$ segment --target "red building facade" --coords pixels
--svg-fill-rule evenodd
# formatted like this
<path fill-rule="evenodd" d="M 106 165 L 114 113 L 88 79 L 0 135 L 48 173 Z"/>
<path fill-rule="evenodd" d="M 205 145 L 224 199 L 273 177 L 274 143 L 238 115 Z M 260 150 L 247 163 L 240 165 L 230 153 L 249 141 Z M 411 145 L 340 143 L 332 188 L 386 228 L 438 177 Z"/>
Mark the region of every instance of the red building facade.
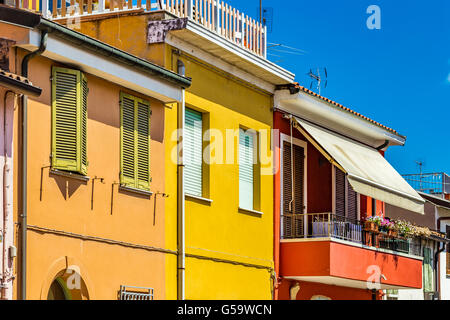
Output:
<path fill-rule="evenodd" d="M 420 197 L 414 198 L 414 191 L 407 188 L 396 176 L 385 185 L 377 184 L 377 175 L 370 175 L 371 166 L 386 167 L 386 171 L 393 170 L 384 158 L 374 156 L 374 151 L 383 156 L 387 146 L 404 144 L 404 138 L 391 129 L 385 127 L 327 99 L 297 85 L 281 91 L 275 97 L 274 128 L 280 133 L 275 136 L 275 159 L 278 169 L 274 177 L 274 251 L 275 269 L 278 279 L 275 291 L 275 299 L 296 299 L 300 300 L 321 299 L 382 299 L 382 289 L 422 288 L 422 258 L 407 241 L 365 231 L 364 222 L 370 215 L 385 216 L 385 202 L 372 196 L 377 195 L 400 206 L 413 206 L 420 211 Z M 359 179 L 366 184 L 361 186 L 352 173 L 359 169 L 369 180 Z M 367 155 L 352 157 L 350 153 L 360 147 L 367 148 Z M 331 143 L 327 143 L 327 135 L 335 135 L 337 139 L 330 139 Z M 387 131 L 386 138 L 378 135 L 382 131 Z M 359 130 L 363 125 L 369 129 Z M 340 154 L 348 157 L 340 159 Z M 394 195 L 391 200 L 389 192 Z"/>

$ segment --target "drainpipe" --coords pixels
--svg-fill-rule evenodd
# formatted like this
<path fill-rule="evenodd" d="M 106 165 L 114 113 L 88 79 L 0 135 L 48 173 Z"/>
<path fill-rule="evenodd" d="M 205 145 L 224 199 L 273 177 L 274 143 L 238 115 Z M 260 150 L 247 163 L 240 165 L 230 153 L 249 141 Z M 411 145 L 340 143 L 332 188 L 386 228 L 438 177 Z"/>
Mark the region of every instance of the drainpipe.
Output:
<path fill-rule="evenodd" d="M 184 134 L 185 112 L 185 90 L 183 87 L 182 92 L 182 98 L 181 103 L 178 103 L 178 121 L 178 151 L 177 190 L 177 249 L 178 253 L 177 258 L 177 300 L 185 300 L 185 196 L 184 173 Z M 177 63 L 178 74 L 185 76 L 185 64 L 179 59 Z"/>
<path fill-rule="evenodd" d="M 11 261 L 13 257 L 11 249 L 13 247 L 14 239 L 14 228 L 12 212 L 12 182 L 13 178 L 12 171 L 12 126 L 14 114 L 14 104 L 16 97 L 15 91 L 7 90 L 4 95 L 3 112 L 3 161 L 2 165 L 3 179 L 2 185 L 3 189 L 3 194 L 1 195 L 3 202 L 3 211 L 2 218 L 3 222 L 1 226 L 2 230 L 2 236 L 0 235 L 2 242 L 2 275 L 0 288 L 1 290 L 1 300 L 12 300 L 12 285 L 13 275 Z M 8 109 L 7 100 L 8 94 L 13 94 L 13 107 Z"/>
<path fill-rule="evenodd" d="M 27 254 L 27 187 L 27 137 L 28 133 L 27 128 L 28 106 L 28 98 L 25 94 L 23 97 L 23 104 L 21 109 L 22 125 L 22 192 L 22 203 L 21 226 L 21 299 L 26 301 L 26 294 Z M 31 59 L 42 54 L 46 48 L 48 35 L 47 31 L 42 31 L 41 34 L 40 46 L 37 50 L 30 53 L 25 56 L 22 61 L 21 71 L 21 75 L 28 78 L 28 64 Z"/>
<path fill-rule="evenodd" d="M 440 280 L 439 269 L 440 271 L 439 264 L 439 257 L 440 253 L 444 252 L 446 248 L 446 244 L 444 242 L 444 245 L 437 251 L 436 252 L 434 258 L 434 265 L 435 277 L 436 291 L 439 295 L 439 299 L 440 297 L 440 285 L 439 278 Z M 437 245 L 440 246 L 440 244 Z"/>

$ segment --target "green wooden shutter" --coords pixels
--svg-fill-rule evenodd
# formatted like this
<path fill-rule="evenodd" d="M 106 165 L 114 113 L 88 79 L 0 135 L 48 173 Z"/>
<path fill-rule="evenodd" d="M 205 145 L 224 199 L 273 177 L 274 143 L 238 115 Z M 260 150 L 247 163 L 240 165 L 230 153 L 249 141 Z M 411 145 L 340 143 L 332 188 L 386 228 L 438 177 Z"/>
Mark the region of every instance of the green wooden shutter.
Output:
<path fill-rule="evenodd" d="M 202 156 L 203 152 L 202 143 L 202 133 L 203 129 L 202 118 L 202 113 L 190 109 L 186 109 L 185 116 L 184 146 L 185 174 L 185 193 L 201 197 L 203 193 L 202 192 Z"/>
<path fill-rule="evenodd" d="M 423 263 L 424 267 L 423 272 L 423 288 L 425 292 L 433 292 L 433 275 L 432 256 L 431 258 L 432 253 L 431 249 L 427 247 L 423 248 L 424 258 Z"/>
<path fill-rule="evenodd" d="M 240 129 L 239 142 L 239 206 L 243 209 L 253 210 L 254 196 L 253 198 L 254 182 L 254 172 L 253 168 L 254 156 L 254 136 L 251 134 Z"/>
<path fill-rule="evenodd" d="M 140 189 L 150 190 L 150 109 L 148 104 L 142 101 L 137 101 L 137 138 L 136 142 L 137 144 L 137 187 Z"/>
<path fill-rule="evenodd" d="M 86 176 L 88 163 L 87 158 L 87 97 L 88 93 L 87 80 L 82 72 L 70 69 L 54 67 L 52 70 L 53 81 L 52 82 L 52 168 L 61 170 L 77 172 Z"/>
<path fill-rule="evenodd" d="M 150 174 L 150 117 L 151 112 L 148 102 L 137 98 L 127 94 L 121 93 L 121 166 L 120 183 L 125 186 L 146 190 L 150 190 L 150 183 L 151 179 Z"/>
<path fill-rule="evenodd" d="M 80 110 L 79 114 L 80 116 L 80 147 L 79 145 L 81 161 L 80 162 L 81 168 L 80 172 L 84 175 L 87 175 L 88 160 L 87 159 L 87 126 L 88 112 L 87 107 L 88 87 L 87 80 L 84 74 L 81 73 L 81 77 L 82 95 Z"/>

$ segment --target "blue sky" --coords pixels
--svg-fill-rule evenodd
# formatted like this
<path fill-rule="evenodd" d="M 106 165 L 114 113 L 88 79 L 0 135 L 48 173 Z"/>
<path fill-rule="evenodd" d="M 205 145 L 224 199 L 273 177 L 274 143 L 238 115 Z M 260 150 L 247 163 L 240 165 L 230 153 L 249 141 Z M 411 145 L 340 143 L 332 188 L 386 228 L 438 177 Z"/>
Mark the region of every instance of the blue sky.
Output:
<path fill-rule="evenodd" d="M 406 146 L 388 148 L 387 158 L 400 173 L 418 173 L 417 161 L 423 161 L 425 172 L 450 172 L 450 0 L 420 0 L 348 0 L 344 1 L 326 0 L 305 1 L 301 0 L 263 0 L 263 7 L 270 7 L 274 9 L 273 28 L 267 41 L 305 50 L 305 55 L 293 55 L 272 51 L 268 51 L 279 56 L 268 56 L 273 61 L 283 60 L 277 63 L 295 73 L 299 82 L 308 87 L 310 83 L 306 74 L 310 68 L 328 67 L 328 87 L 322 94 L 375 120 L 396 130 L 407 137 Z M 227 0 L 229 4 L 257 19 L 259 0 Z M 378 5 L 381 10 L 381 30 L 369 30 L 365 24 L 369 15 L 365 12 L 370 5 Z"/>

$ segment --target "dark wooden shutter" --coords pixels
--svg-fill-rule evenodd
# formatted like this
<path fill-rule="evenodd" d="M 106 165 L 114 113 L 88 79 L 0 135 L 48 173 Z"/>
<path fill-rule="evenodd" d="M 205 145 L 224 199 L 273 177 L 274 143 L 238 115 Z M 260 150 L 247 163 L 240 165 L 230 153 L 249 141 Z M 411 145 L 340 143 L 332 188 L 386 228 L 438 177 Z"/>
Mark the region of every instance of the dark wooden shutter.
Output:
<path fill-rule="evenodd" d="M 345 193 L 346 187 L 346 183 L 345 185 L 346 178 L 345 173 L 339 169 L 340 168 L 335 167 L 335 213 L 336 215 L 341 217 L 345 217 L 346 199 L 346 191 Z"/>
<path fill-rule="evenodd" d="M 284 141 L 283 152 L 283 214 L 290 214 L 294 211 L 289 209 L 289 205 L 292 199 L 292 185 L 291 172 L 292 168 L 291 163 L 291 151 L 290 144 Z"/>
<path fill-rule="evenodd" d="M 358 194 L 354 191 L 352 187 L 348 181 L 347 182 L 347 216 L 348 218 L 353 220 L 357 220 L 358 215 L 357 212 L 358 207 L 357 206 L 357 200 Z M 354 221 L 349 221 L 352 222 Z"/>
<path fill-rule="evenodd" d="M 294 214 L 303 214 L 305 206 L 304 201 L 304 150 L 301 146 L 294 145 L 294 197 L 295 195 L 294 204 Z"/>
<path fill-rule="evenodd" d="M 283 213 L 282 211 L 283 219 L 283 234 L 285 238 L 293 238 L 293 227 L 294 219 L 292 215 L 292 210 L 290 210 L 289 205 L 292 199 L 292 185 L 291 172 L 292 168 L 291 163 L 291 151 L 290 144 L 284 141 L 283 148 L 283 170 L 282 174 L 283 184 Z"/>
<path fill-rule="evenodd" d="M 284 238 L 296 238 L 303 234 L 303 219 L 300 215 L 304 213 L 304 150 L 301 146 L 293 145 L 293 157 L 294 163 L 292 166 L 291 151 L 291 144 L 288 142 L 284 142 L 283 147 L 283 217 Z M 292 196 L 292 190 L 294 190 L 294 198 L 291 204 Z M 292 171 L 294 177 L 293 181 L 295 185 L 292 185 Z"/>

